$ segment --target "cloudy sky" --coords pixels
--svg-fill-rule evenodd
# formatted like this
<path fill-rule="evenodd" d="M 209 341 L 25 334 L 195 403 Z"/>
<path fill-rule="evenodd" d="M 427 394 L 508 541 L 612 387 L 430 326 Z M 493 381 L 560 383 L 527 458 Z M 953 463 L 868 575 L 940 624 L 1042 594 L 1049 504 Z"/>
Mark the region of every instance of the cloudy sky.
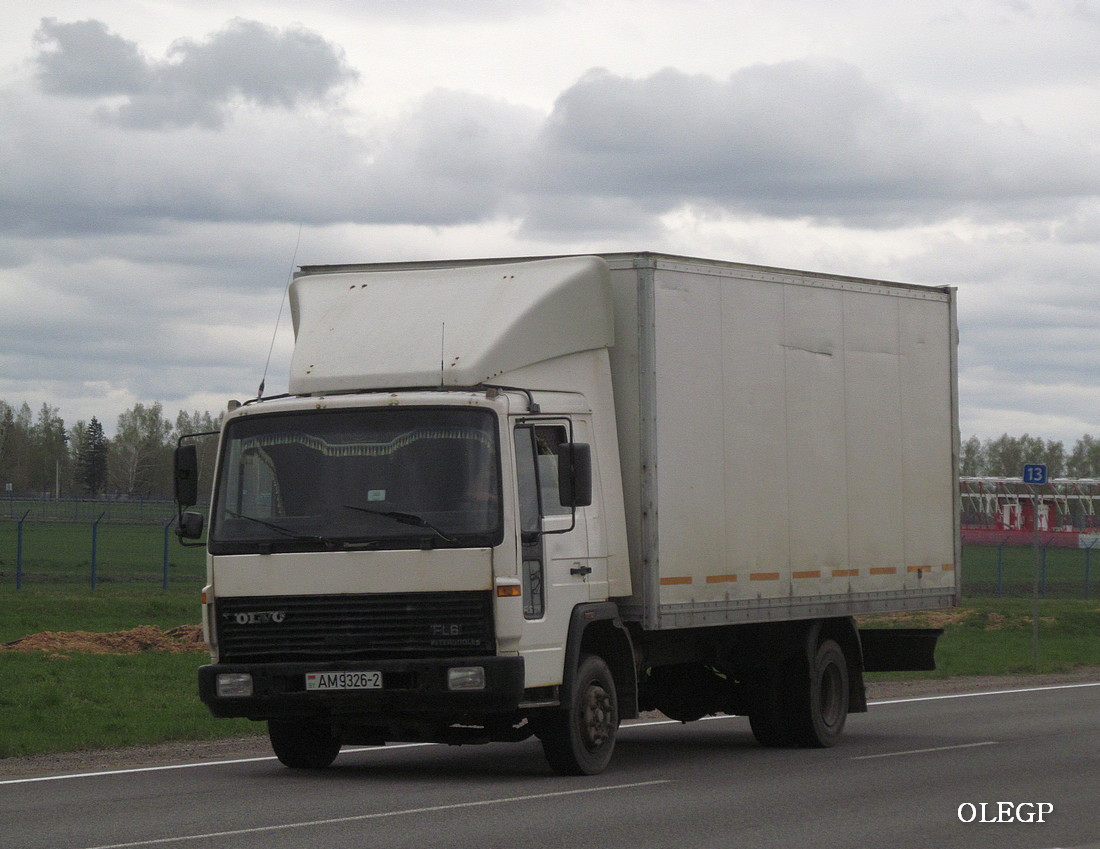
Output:
<path fill-rule="evenodd" d="M 281 298 L 293 265 L 642 249 L 959 288 L 961 435 L 1033 434 L 1073 444 L 1085 432 L 1100 436 L 1100 0 L 310 0 L 4 0 L 0 73 L 0 400 L 55 405 L 68 425 L 97 415 L 110 433 L 121 410 L 159 400 L 167 412 L 222 409 L 226 400 L 255 395 L 274 339 L 267 392 L 284 389 L 292 335 Z"/>

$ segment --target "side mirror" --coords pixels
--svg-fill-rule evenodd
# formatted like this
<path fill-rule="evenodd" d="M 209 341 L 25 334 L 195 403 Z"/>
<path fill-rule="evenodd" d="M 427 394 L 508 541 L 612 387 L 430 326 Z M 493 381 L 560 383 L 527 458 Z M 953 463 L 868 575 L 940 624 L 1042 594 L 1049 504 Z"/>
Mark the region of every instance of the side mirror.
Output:
<path fill-rule="evenodd" d="M 564 443 L 559 446 L 558 465 L 559 501 L 564 506 L 576 508 L 592 505 L 592 475 L 591 446 L 585 443 Z"/>
<path fill-rule="evenodd" d="M 181 508 L 193 506 L 198 500 L 198 462 L 197 449 L 194 444 L 178 445 L 174 452 L 174 474 L 175 496 L 177 503 Z M 181 532 L 183 530 L 181 521 Z"/>
<path fill-rule="evenodd" d="M 181 514 L 177 531 L 177 534 L 180 539 L 199 539 L 202 537 L 204 525 L 204 515 L 194 512 L 186 512 Z"/>

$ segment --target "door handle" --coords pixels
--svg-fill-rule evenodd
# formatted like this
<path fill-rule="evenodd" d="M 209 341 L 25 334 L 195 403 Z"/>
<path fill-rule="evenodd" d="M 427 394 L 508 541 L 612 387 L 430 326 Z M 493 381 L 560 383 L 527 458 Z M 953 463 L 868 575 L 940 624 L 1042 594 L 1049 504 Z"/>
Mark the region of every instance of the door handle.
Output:
<path fill-rule="evenodd" d="M 592 572 L 592 567 L 585 565 L 579 565 L 570 569 L 570 574 L 582 576 L 586 576 Z"/>

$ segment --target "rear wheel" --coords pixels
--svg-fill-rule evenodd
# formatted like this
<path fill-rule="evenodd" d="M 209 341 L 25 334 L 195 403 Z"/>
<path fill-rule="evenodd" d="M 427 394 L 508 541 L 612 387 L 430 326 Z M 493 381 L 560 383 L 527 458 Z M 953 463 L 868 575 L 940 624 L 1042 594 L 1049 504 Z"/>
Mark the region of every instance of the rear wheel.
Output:
<path fill-rule="evenodd" d="M 849 679 L 846 658 L 839 644 L 830 638 L 819 644 L 812 658 L 792 662 L 770 672 L 760 684 L 749 718 L 752 731 L 759 744 L 769 747 L 799 746 L 813 748 L 822 748 L 834 746 L 843 732 L 849 708 Z"/>
<path fill-rule="evenodd" d="M 548 716 L 540 732 L 545 756 L 554 771 L 561 775 L 593 775 L 602 772 L 609 763 L 614 747 L 619 721 L 617 694 L 613 678 L 605 661 L 598 656 L 589 655 L 582 658 L 566 710 L 557 710 Z"/>
<path fill-rule="evenodd" d="M 791 702 L 790 725 L 796 743 L 804 747 L 822 748 L 834 746 L 841 736 L 845 725 L 849 707 L 849 680 L 846 659 L 842 649 L 836 641 L 827 638 L 819 646 L 810 664 L 809 677 L 793 695 Z"/>
<path fill-rule="evenodd" d="M 789 747 L 792 743 L 792 738 L 782 716 L 774 709 L 759 709 L 749 714 L 750 728 L 755 738 L 760 745 L 771 748 Z"/>
<path fill-rule="evenodd" d="M 319 769 L 327 767 L 334 761 L 341 747 L 341 740 L 334 735 L 328 724 L 303 720 L 269 720 L 268 725 L 269 737 L 273 750 L 280 762 L 288 767 L 298 769 Z"/>

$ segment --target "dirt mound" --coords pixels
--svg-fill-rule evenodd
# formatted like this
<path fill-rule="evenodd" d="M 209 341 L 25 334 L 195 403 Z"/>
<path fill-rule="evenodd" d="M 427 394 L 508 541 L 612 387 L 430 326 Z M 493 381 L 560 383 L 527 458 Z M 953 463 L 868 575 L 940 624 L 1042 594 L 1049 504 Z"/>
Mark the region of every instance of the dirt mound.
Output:
<path fill-rule="evenodd" d="M 60 632 L 43 632 L 25 637 L 0 646 L 0 651 L 45 652 L 54 654 L 77 653 L 133 654 L 147 651 L 172 652 L 200 652 L 204 650 L 201 625 L 186 625 L 164 630 L 156 626 L 144 625 L 127 631 L 104 633 L 82 631 Z"/>

